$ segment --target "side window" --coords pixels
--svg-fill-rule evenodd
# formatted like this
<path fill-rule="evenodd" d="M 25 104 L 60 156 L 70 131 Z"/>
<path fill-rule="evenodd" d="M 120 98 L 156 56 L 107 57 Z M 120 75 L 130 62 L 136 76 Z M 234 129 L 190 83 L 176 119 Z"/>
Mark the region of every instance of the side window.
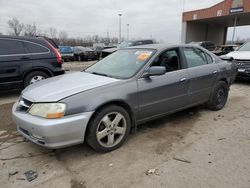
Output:
<path fill-rule="evenodd" d="M 0 56 L 3 55 L 19 55 L 27 53 L 25 51 L 25 49 L 23 43 L 23 42 L 17 40 L 7 39 L 0 39 Z"/>
<path fill-rule="evenodd" d="M 151 66 L 163 66 L 165 67 L 167 72 L 175 71 L 180 69 L 180 64 L 179 60 L 178 51 L 177 49 L 170 49 L 172 50 L 168 50 L 162 53 L 156 58 Z"/>
<path fill-rule="evenodd" d="M 207 64 L 212 64 L 214 62 L 212 58 L 209 54 L 205 53 L 206 58 L 207 62 Z"/>
<path fill-rule="evenodd" d="M 199 49 L 195 48 L 184 48 L 184 53 L 187 63 L 187 64 L 189 68 L 203 65 L 206 65 L 207 63 L 206 57 L 204 52 Z"/>
<path fill-rule="evenodd" d="M 25 46 L 27 49 L 29 53 L 48 53 L 49 51 L 49 49 L 41 45 L 34 43 L 28 42 L 24 42 Z"/>

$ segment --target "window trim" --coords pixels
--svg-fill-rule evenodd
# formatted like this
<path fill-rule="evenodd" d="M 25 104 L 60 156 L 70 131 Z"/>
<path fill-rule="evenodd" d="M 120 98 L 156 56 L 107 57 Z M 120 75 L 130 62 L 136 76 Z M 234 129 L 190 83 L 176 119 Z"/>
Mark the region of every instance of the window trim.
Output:
<path fill-rule="evenodd" d="M 203 50 L 198 47 L 192 47 L 194 46 L 190 47 L 189 46 L 187 47 L 183 47 L 182 49 L 186 64 L 188 70 L 188 68 L 193 68 L 197 67 L 204 66 L 212 64 L 213 64 L 217 63 L 215 62 L 215 58 L 210 55 L 210 54 Z M 194 49 L 195 49 L 199 50 L 204 53 L 206 60 L 206 64 L 198 65 L 200 66 L 189 67 L 188 64 L 187 59 L 185 55 L 185 49 L 191 49 L 189 48 Z M 213 63 L 208 63 L 207 56 L 206 56 L 207 54 L 210 58 L 211 56 L 212 62 Z"/>
<path fill-rule="evenodd" d="M 168 51 L 173 51 L 174 49 L 177 53 L 178 63 L 178 70 L 174 70 L 176 71 L 184 69 L 182 65 L 181 56 L 180 50 L 179 47 L 175 47 L 177 48 L 173 48 L 167 49 L 159 53 L 153 60 L 149 65 L 148 67 L 151 67 L 153 63 L 156 63 L 154 61 L 158 58 L 164 53 Z M 172 70 L 171 72 L 173 72 Z M 166 73 L 168 73 L 167 71 Z"/>
<path fill-rule="evenodd" d="M 28 50 L 26 46 L 25 47 L 25 42 L 40 46 L 48 50 L 47 52 L 30 53 L 27 52 L 28 53 L 20 54 L 14 54 L 4 55 L 0 55 L 0 57 L 5 57 L 18 56 L 22 56 L 31 55 L 29 56 L 38 55 L 43 55 L 48 54 L 52 51 L 50 49 L 43 45 L 33 42 L 25 40 L 18 39 L 4 38 L 0 38 L 0 40 L 7 40 L 18 41 L 22 43 L 23 43 L 23 45 L 25 49 L 26 52 L 27 50 Z"/>

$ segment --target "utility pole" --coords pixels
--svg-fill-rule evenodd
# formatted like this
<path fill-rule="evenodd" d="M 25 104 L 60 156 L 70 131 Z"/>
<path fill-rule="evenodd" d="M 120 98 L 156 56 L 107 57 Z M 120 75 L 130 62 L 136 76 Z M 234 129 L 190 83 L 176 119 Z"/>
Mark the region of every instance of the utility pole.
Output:
<path fill-rule="evenodd" d="M 129 41 L 129 26 L 131 25 L 127 24 L 127 41 Z"/>
<path fill-rule="evenodd" d="M 237 23 L 237 15 L 235 16 L 234 25 L 233 33 L 232 40 L 233 45 L 234 43 L 235 34 Z"/>
<path fill-rule="evenodd" d="M 119 43 L 123 42 L 120 40 L 122 40 L 121 37 L 121 18 L 122 14 L 118 14 L 119 18 Z"/>

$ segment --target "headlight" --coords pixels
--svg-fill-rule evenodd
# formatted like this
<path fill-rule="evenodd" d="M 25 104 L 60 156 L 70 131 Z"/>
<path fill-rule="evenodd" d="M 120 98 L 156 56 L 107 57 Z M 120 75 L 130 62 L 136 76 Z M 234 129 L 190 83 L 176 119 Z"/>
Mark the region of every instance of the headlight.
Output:
<path fill-rule="evenodd" d="M 51 119 L 60 118 L 64 116 L 66 109 L 66 104 L 62 103 L 36 103 L 38 104 L 33 104 L 29 111 L 30 114 L 32 115 L 41 117 Z"/>

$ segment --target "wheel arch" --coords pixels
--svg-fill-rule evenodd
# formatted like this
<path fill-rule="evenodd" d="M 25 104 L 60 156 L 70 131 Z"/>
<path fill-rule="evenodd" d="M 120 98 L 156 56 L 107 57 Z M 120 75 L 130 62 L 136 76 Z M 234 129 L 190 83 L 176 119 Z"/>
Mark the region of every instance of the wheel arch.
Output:
<path fill-rule="evenodd" d="M 221 78 L 220 80 L 219 78 L 219 81 L 223 81 L 224 82 L 229 86 L 230 82 L 229 79 L 225 78 Z"/>
<path fill-rule="evenodd" d="M 23 73 L 22 78 L 23 79 L 30 73 L 36 71 L 41 71 L 47 73 L 50 77 L 53 76 L 53 73 L 49 70 L 46 68 L 40 67 L 36 67 L 38 68 L 33 68 L 28 70 Z"/>
<path fill-rule="evenodd" d="M 119 106 L 125 109 L 128 113 L 130 117 L 131 125 L 131 127 L 137 126 L 136 125 L 135 115 L 130 105 L 124 101 L 122 100 L 111 100 L 113 101 L 109 101 L 102 104 L 96 107 L 94 111 L 95 111 L 90 118 L 88 122 L 87 129 L 92 119 L 96 117 L 97 112 L 104 108 L 108 106 L 115 105 Z M 85 132 L 85 136 L 86 138 L 86 133 L 88 132 Z"/>

